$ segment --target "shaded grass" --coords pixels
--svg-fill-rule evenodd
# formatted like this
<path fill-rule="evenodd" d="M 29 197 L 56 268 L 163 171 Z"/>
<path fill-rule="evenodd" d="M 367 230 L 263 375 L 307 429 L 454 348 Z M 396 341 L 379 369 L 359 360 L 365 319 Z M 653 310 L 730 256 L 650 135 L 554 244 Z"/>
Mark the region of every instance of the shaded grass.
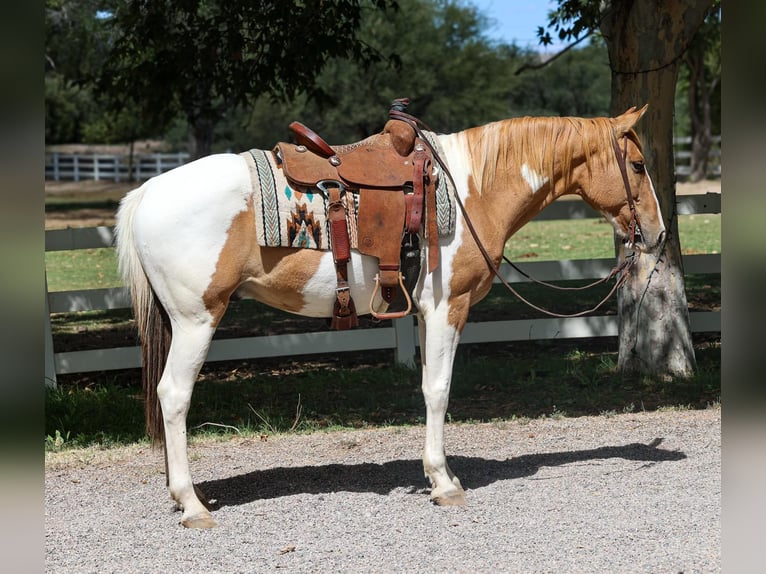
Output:
<path fill-rule="evenodd" d="M 693 378 L 667 381 L 645 377 L 625 378 L 616 373 L 616 342 L 608 340 L 550 341 L 460 346 L 455 362 L 448 419 L 453 422 L 471 422 L 559 416 L 595 415 L 669 408 L 704 408 L 720 400 L 720 342 L 699 335 L 695 339 L 699 370 Z M 271 434 L 280 432 L 422 424 L 425 411 L 418 370 L 395 365 L 390 351 L 378 351 L 361 358 L 357 355 L 304 357 L 301 361 L 273 360 L 218 363 L 205 366 L 195 389 L 188 420 L 190 435 L 231 434 Z M 46 444 L 48 449 L 125 444 L 144 440 L 142 402 L 136 388 L 139 372 L 134 370 L 106 374 L 91 374 L 91 384 L 69 386 L 64 380 L 57 390 L 46 391 Z"/>

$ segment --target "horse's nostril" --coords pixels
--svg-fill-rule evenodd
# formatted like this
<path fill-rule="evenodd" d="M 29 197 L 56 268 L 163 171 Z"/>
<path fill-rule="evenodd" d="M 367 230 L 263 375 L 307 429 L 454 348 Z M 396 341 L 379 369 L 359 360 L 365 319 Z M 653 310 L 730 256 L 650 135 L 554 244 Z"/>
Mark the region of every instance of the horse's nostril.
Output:
<path fill-rule="evenodd" d="M 660 232 L 658 236 L 658 244 L 660 244 L 664 242 L 666 234 L 666 231 L 664 230 Z"/>

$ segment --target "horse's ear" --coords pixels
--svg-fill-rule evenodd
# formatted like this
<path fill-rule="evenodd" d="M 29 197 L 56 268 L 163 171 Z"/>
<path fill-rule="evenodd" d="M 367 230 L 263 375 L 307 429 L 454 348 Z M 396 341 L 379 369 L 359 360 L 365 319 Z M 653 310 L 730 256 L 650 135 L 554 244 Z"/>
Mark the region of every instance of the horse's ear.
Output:
<path fill-rule="evenodd" d="M 645 113 L 648 108 L 648 104 L 646 104 L 638 110 L 635 106 L 631 107 L 622 114 L 612 119 L 614 128 L 618 135 L 623 135 L 633 128 L 638 121 Z"/>

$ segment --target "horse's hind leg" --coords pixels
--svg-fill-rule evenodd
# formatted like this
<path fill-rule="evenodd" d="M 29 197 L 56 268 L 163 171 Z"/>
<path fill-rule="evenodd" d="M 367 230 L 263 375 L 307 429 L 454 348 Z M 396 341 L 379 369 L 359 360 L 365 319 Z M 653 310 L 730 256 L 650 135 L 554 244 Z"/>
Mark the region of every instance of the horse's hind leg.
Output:
<path fill-rule="evenodd" d="M 164 427 L 168 486 L 171 496 L 183 510 L 181 522 L 185 527 L 200 528 L 209 528 L 217 525 L 205 504 L 201 500 L 193 484 L 188 462 L 186 419 L 194 385 L 207 353 L 214 330 L 212 324 L 173 323 L 173 336 L 165 368 L 157 389 L 157 394 L 162 410 Z"/>

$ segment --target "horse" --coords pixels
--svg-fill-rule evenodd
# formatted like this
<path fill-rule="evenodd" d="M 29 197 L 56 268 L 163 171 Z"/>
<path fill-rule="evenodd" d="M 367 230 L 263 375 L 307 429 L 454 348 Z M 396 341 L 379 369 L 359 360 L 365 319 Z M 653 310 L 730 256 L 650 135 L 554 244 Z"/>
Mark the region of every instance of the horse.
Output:
<path fill-rule="evenodd" d="M 252 298 L 287 312 L 316 318 L 330 317 L 335 299 L 336 271 L 331 251 L 285 247 L 261 247 L 256 239 L 251 178 L 242 154 L 229 153 L 208 155 L 150 179 L 121 199 L 116 218 L 117 254 L 120 271 L 130 291 L 142 352 L 148 434 L 158 443 L 164 443 L 167 487 L 182 514 L 182 526 L 204 528 L 217 526 L 207 501 L 193 482 L 188 463 L 186 418 L 193 389 L 216 328 L 232 298 Z M 435 135 L 443 153 L 443 171 L 450 174 L 462 210 L 451 233 L 438 239 L 439 264 L 432 272 L 423 266 L 411 294 L 418 327 L 426 415 L 423 469 L 430 486 L 430 500 L 437 505 L 465 505 L 465 492 L 458 477 L 451 470 L 445 454 L 444 427 L 455 354 L 470 308 L 489 292 L 494 276 L 486 259 L 499 266 L 507 240 L 555 199 L 567 194 L 578 195 L 611 223 L 617 238 L 635 251 L 656 252 L 666 233 L 658 201 L 634 126 L 648 109 L 646 105 L 614 117 L 526 117 L 501 120 L 450 134 Z M 347 278 L 359 314 L 369 313 L 377 261 L 352 249 Z"/>

